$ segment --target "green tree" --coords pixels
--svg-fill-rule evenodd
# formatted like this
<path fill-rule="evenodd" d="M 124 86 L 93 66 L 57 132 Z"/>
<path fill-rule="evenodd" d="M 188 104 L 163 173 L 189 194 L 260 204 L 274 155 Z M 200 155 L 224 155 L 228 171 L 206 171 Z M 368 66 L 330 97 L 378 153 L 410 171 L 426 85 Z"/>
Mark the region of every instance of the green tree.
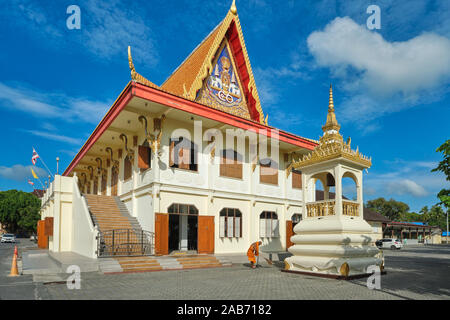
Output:
<path fill-rule="evenodd" d="M 435 169 L 432 170 L 432 172 L 439 172 L 437 171 L 443 172 L 446 176 L 446 180 L 450 182 L 450 140 L 447 140 L 446 142 L 439 147 L 436 151 L 437 152 L 442 152 L 444 157 L 444 158 Z M 444 205 L 449 211 L 450 207 L 450 189 L 442 189 L 437 195 L 441 202 L 438 204 L 440 204 Z"/>
<path fill-rule="evenodd" d="M 428 223 L 428 225 L 433 226 L 437 226 L 444 230 L 446 229 L 446 214 L 440 205 L 433 205 L 429 210 L 426 206 L 421 210 L 423 218 L 423 221 Z"/>
<path fill-rule="evenodd" d="M 409 206 L 405 203 L 392 199 L 392 198 L 388 201 L 383 198 L 378 198 L 367 202 L 366 207 L 371 209 L 392 220 L 397 221 L 409 211 Z"/>
<path fill-rule="evenodd" d="M 424 222 L 423 219 L 423 215 L 418 213 L 412 212 L 403 212 L 405 213 L 401 213 L 399 217 L 399 221 L 412 222 Z"/>
<path fill-rule="evenodd" d="M 37 222 L 40 218 L 39 209 L 40 211 L 41 201 L 34 194 L 16 190 L 9 190 L 7 191 L 0 192 L 0 221 L 9 232 L 25 232 L 36 231 Z"/>

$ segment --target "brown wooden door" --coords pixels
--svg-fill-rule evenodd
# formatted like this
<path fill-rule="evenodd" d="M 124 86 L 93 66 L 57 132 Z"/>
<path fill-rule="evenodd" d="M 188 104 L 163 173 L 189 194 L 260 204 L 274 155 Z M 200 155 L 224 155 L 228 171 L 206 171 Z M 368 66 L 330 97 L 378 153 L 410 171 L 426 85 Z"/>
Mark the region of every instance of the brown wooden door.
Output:
<path fill-rule="evenodd" d="M 169 214 L 156 214 L 155 221 L 155 255 L 168 255 L 169 251 L 168 241 L 169 237 L 168 230 L 169 232 Z"/>
<path fill-rule="evenodd" d="M 214 254 L 214 216 L 198 216 L 198 253 L 209 254 Z"/>
<path fill-rule="evenodd" d="M 106 176 L 102 175 L 101 184 L 101 193 L 102 195 L 106 195 L 107 183 L 107 181 Z"/>
<path fill-rule="evenodd" d="M 117 192 L 118 178 L 118 174 L 115 169 L 112 170 L 111 185 L 111 195 L 113 196 L 117 196 L 118 190 Z"/>
<path fill-rule="evenodd" d="M 286 251 L 290 246 L 295 245 L 291 242 L 290 237 L 294 235 L 293 228 L 293 223 L 291 220 L 287 220 L 286 223 Z"/>
<path fill-rule="evenodd" d="M 48 247 L 48 236 L 45 235 L 45 220 L 41 220 L 39 221 L 38 222 L 37 229 L 38 243 L 38 247 L 42 249 L 47 249 Z"/>

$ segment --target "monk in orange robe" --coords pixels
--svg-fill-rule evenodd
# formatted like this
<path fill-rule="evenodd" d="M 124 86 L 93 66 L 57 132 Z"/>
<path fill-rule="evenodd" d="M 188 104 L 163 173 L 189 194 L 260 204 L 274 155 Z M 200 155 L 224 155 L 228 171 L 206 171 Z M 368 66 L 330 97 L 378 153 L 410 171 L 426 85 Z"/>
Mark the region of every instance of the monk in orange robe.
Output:
<path fill-rule="evenodd" d="M 248 250 L 247 254 L 248 258 L 251 263 L 253 269 L 256 268 L 256 256 L 259 256 L 259 247 L 262 243 L 262 241 L 258 241 L 258 242 L 253 243 Z"/>

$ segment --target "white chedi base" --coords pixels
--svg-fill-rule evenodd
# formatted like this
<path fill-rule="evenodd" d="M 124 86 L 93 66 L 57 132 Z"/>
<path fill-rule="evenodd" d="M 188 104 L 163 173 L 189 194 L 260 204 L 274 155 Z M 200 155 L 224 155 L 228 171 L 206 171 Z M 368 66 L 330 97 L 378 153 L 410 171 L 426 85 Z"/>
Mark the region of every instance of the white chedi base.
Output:
<path fill-rule="evenodd" d="M 358 217 L 336 216 L 326 216 L 328 217 L 306 219 L 297 224 L 294 229 L 295 235 L 291 237 L 291 241 L 295 244 L 288 249 L 293 255 L 285 260 L 285 269 L 291 271 L 314 273 L 327 275 L 344 276 L 351 276 L 367 274 L 367 267 L 375 265 L 380 267 L 383 263 L 380 251 L 374 244 L 371 235 L 372 229 L 366 221 Z"/>

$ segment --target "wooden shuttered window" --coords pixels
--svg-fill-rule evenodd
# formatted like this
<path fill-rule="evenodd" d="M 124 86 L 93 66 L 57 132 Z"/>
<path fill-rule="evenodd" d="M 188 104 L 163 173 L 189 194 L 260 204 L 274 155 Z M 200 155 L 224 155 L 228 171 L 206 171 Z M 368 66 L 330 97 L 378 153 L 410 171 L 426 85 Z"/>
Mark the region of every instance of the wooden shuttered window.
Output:
<path fill-rule="evenodd" d="M 131 178 L 132 174 L 132 164 L 130 160 L 127 155 L 124 160 L 124 180 L 127 180 Z"/>
<path fill-rule="evenodd" d="M 142 170 L 140 171 L 144 171 L 150 168 L 151 168 L 151 148 L 147 146 L 143 145 L 138 147 L 138 168 Z"/>
<path fill-rule="evenodd" d="M 178 139 L 170 139 L 169 156 L 169 166 L 173 168 L 177 168 L 186 170 L 197 171 L 198 167 L 196 159 L 197 155 L 195 144 L 187 139 L 181 137 Z"/>
<path fill-rule="evenodd" d="M 278 165 L 273 160 L 269 159 L 265 159 L 260 161 L 260 183 L 264 183 L 269 184 L 278 185 Z"/>
<path fill-rule="evenodd" d="M 301 171 L 295 170 L 293 168 L 292 173 L 292 188 L 298 189 L 302 189 L 302 175 Z"/>
<path fill-rule="evenodd" d="M 239 209 L 227 208 L 221 209 L 219 220 L 219 236 L 223 238 L 225 237 L 232 238 L 242 238 L 242 215 Z"/>
<path fill-rule="evenodd" d="M 220 171 L 220 176 L 233 178 L 242 179 L 243 175 L 242 156 L 233 150 L 223 150 L 221 158 Z"/>
<path fill-rule="evenodd" d="M 52 217 L 46 217 L 44 221 L 45 221 L 44 227 L 45 225 L 45 230 L 44 232 L 45 236 L 53 236 L 53 226 L 54 218 Z"/>
<path fill-rule="evenodd" d="M 260 236 L 261 238 L 266 237 L 279 237 L 279 223 L 277 214 L 274 212 L 269 211 L 265 211 L 261 213 L 260 218 Z"/>

